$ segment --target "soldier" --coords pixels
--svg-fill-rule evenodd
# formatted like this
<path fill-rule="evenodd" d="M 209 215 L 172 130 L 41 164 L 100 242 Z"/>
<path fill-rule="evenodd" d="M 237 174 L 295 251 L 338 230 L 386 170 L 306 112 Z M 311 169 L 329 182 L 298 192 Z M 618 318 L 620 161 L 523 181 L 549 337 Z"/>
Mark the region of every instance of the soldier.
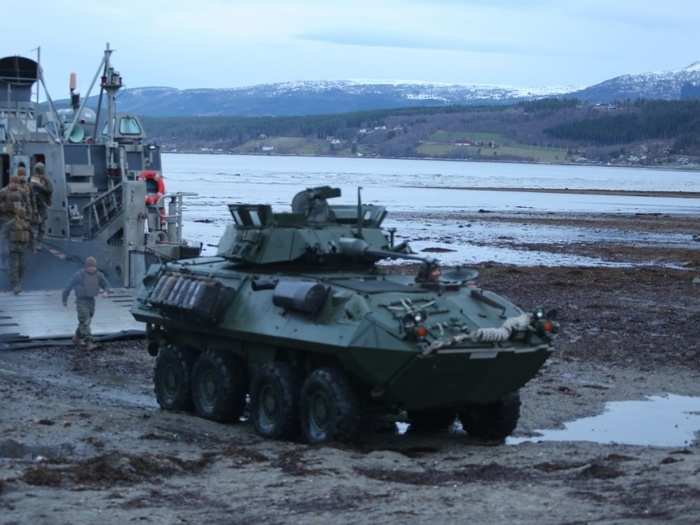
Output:
<path fill-rule="evenodd" d="M 22 279 L 24 272 L 24 253 L 31 240 L 31 227 L 30 223 L 32 206 L 25 178 L 25 169 L 21 164 L 15 176 L 11 177 L 8 185 L 0 194 L 0 214 L 3 219 L 3 227 L 8 254 L 8 271 L 10 284 L 15 294 L 22 293 Z"/>
<path fill-rule="evenodd" d="M 71 291 L 75 290 L 77 315 L 79 324 L 73 337 L 74 344 L 79 347 L 84 347 L 88 350 L 93 350 L 98 347 L 93 343 L 90 325 L 95 311 L 95 298 L 101 291 L 108 292 L 109 284 L 103 273 L 97 269 L 97 263 L 95 257 L 86 257 L 84 268 L 76 273 L 63 291 L 62 298 L 63 305 L 67 308 L 67 301 Z"/>
<path fill-rule="evenodd" d="M 41 162 L 35 163 L 33 174 L 31 178 L 31 192 L 36 213 L 37 218 L 33 237 L 33 246 L 34 252 L 38 251 L 39 245 L 43 240 L 45 234 L 45 230 L 48 210 L 51 204 L 53 190 L 53 186 L 50 180 L 45 173 L 45 165 Z"/>
<path fill-rule="evenodd" d="M 25 209 L 25 218 L 29 225 L 29 236 L 30 238 L 25 248 L 34 246 L 34 233 L 37 229 L 39 219 L 34 199 L 32 193 L 32 189 L 26 175 L 26 170 L 23 163 L 21 164 L 17 171 L 18 177 L 19 189 L 23 196 L 22 199 Z"/>

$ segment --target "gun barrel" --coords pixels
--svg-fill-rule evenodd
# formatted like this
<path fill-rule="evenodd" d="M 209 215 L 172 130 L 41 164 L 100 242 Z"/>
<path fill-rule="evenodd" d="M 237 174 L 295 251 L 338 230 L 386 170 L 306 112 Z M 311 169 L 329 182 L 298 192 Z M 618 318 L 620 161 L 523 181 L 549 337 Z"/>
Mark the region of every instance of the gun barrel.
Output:
<path fill-rule="evenodd" d="M 385 250 L 369 250 L 369 249 L 364 252 L 367 256 L 379 258 L 401 259 L 408 260 L 413 260 L 428 263 L 432 262 L 432 260 L 418 255 L 413 254 L 409 254 Z"/>

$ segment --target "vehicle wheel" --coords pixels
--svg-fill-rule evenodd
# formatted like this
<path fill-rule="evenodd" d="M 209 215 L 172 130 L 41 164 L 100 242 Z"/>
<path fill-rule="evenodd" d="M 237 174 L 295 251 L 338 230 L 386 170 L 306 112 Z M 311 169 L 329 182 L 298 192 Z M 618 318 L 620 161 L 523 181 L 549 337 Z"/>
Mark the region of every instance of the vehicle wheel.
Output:
<path fill-rule="evenodd" d="M 298 419 L 298 403 L 300 388 L 300 383 L 296 371 L 287 363 L 278 362 L 264 365 L 256 372 L 251 389 L 251 417 L 255 430 L 264 437 L 276 439 L 290 439 L 295 437 L 298 433 L 299 424 Z"/>
<path fill-rule="evenodd" d="M 519 395 L 517 392 L 507 396 L 495 403 L 470 405 L 459 412 L 459 417 L 466 432 L 472 436 L 480 439 L 495 440 L 503 440 L 515 430 L 519 417 L 521 404 Z"/>
<path fill-rule="evenodd" d="M 409 413 L 410 431 L 419 432 L 431 432 L 445 430 L 454 422 L 456 415 L 456 411 L 451 409 L 436 409 L 432 410 L 413 411 Z"/>
<path fill-rule="evenodd" d="M 350 441 L 356 438 L 360 427 L 359 406 L 356 395 L 344 374 L 340 370 L 333 368 L 320 368 L 315 370 L 308 376 L 303 385 L 300 400 L 300 417 L 303 436 L 308 443 L 314 444 L 337 440 Z"/>
<path fill-rule="evenodd" d="M 161 348 L 156 358 L 154 370 L 154 388 L 157 401 L 162 409 L 176 411 L 191 411 L 193 407 L 191 393 L 191 378 L 193 365 L 196 355 L 188 349 L 168 345 Z"/>
<path fill-rule="evenodd" d="M 201 354 L 194 366 L 192 377 L 192 396 L 195 412 L 203 418 L 221 422 L 229 422 L 238 421 L 244 409 L 247 386 L 246 372 L 243 363 L 233 355 L 214 351 L 207 351 Z"/>

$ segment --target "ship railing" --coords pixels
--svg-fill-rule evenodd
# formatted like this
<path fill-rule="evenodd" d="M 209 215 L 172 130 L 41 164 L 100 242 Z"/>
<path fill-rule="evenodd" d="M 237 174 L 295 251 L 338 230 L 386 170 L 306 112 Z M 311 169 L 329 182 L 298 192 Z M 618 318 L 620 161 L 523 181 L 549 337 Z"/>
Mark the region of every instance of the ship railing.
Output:
<path fill-rule="evenodd" d="M 90 201 L 83 209 L 83 216 L 85 219 L 87 227 L 85 232 L 86 238 L 92 238 L 118 216 L 120 215 L 123 203 L 123 196 L 122 185 L 118 184 L 109 190 L 99 195 Z"/>
<path fill-rule="evenodd" d="M 182 243 L 183 219 L 184 197 L 196 196 L 196 193 L 182 192 L 174 192 L 172 193 L 167 193 L 163 196 L 162 201 L 165 207 L 166 214 L 164 218 L 166 223 L 167 243 Z"/>

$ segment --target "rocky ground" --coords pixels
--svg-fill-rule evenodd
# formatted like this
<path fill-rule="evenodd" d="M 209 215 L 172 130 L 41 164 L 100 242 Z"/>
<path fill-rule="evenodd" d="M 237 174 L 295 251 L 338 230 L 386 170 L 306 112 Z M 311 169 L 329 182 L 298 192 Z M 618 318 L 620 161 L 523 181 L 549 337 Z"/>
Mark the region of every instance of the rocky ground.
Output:
<path fill-rule="evenodd" d="M 540 431 L 562 427 L 565 422 L 602 412 L 607 401 L 636 400 L 655 394 L 700 395 L 700 284 L 693 284 L 698 252 L 688 249 L 680 257 L 689 263 L 686 270 L 662 268 L 566 268 L 512 267 L 489 263 L 480 265 L 482 286 L 502 292 L 524 307 L 544 306 L 557 309 L 562 327 L 557 353 L 537 377 L 522 390 L 523 413 L 515 435 L 533 440 L 515 445 L 478 443 L 456 429 L 432 435 L 377 433 L 352 446 L 338 444 L 319 447 L 261 440 L 247 423 L 223 426 L 184 414 L 160 412 L 155 403 L 150 380 L 152 362 L 139 341 L 112 343 L 91 354 L 64 348 L 1 352 L 0 366 L 0 523 L 332 523 L 453 523 L 696 523 L 700 522 L 700 446 L 696 440 L 667 447 L 576 442 L 536 442 Z M 647 434 L 665 431 L 652 417 L 639 433 L 640 444 Z M 582 249 L 572 246 L 551 249 Z"/>

